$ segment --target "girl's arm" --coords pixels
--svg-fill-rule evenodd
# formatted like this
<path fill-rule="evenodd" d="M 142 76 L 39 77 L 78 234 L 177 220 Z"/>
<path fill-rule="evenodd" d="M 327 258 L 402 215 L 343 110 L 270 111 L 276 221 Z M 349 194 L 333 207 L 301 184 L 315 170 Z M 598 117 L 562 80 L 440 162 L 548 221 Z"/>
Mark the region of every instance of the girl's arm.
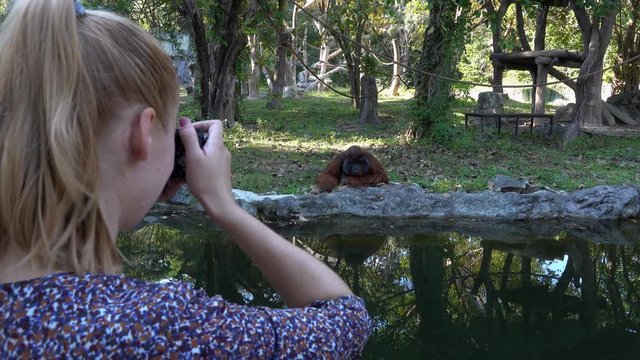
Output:
<path fill-rule="evenodd" d="M 215 120 L 192 124 L 186 119 L 181 119 L 181 128 L 180 133 L 185 147 L 187 163 L 186 180 L 191 192 L 196 196 L 206 210 L 210 218 L 222 227 L 251 259 L 289 307 L 299 307 L 308 305 L 315 300 L 326 300 L 353 294 L 339 276 L 321 262 L 308 253 L 287 241 L 238 206 L 231 192 L 231 176 L 230 167 L 231 157 L 223 142 L 223 127 L 221 121 Z M 195 131 L 196 127 L 200 129 L 208 129 L 209 139 L 201 151 Z"/>

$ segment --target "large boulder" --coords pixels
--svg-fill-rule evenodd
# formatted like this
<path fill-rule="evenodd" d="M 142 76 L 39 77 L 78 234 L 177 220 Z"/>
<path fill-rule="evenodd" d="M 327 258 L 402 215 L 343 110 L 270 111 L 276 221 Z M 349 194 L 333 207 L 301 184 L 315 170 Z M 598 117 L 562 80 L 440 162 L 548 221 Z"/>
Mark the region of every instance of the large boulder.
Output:
<path fill-rule="evenodd" d="M 495 92 L 481 92 L 478 96 L 478 100 L 476 105 L 474 109 L 475 112 L 491 114 L 500 113 L 504 113 L 504 103 L 510 98 L 507 94 Z"/>
<path fill-rule="evenodd" d="M 574 103 L 570 103 L 566 105 L 559 108 L 555 111 L 554 117 L 554 121 L 556 124 L 567 123 L 572 121 L 572 117 L 575 110 L 576 104 Z"/>
<path fill-rule="evenodd" d="M 284 89 L 283 94 L 283 98 L 288 99 L 299 99 L 304 98 L 304 90 L 298 89 L 297 87 L 291 86 L 286 86 Z"/>

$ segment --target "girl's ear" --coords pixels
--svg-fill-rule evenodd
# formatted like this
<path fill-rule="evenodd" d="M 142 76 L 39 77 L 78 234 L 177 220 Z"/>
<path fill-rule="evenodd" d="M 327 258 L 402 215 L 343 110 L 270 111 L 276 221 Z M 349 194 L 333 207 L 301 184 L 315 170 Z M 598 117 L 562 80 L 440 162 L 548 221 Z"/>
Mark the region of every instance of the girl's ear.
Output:
<path fill-rule="evenodd" d="M 133 160 L 144 161 L 148 160 L 152 139 L 151 133 L 152 127 L 156 120 L 156 113 L 154 109 L 149 106 L 141 111 L 137 117 L 133 120 L 130 139 L 130 154 Z"/>

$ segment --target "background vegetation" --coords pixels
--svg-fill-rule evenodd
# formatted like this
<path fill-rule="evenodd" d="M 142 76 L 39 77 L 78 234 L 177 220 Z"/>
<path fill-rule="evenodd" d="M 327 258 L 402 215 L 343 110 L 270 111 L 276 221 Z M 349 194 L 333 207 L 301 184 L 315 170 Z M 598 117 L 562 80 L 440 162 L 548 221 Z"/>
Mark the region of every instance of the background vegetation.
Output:
<path fill-rule="evenodd" d="M 434 192 L 486 190 L 488 181 L 497 174 L 527 179 L 533 184 L 560 190 L 569 190 L 607 184 L 635 184 L 640 182 L 640 143 L 637 138 L 630 137 L 582 136 L 563 150 L 559 145 L 558 135 L 549 138 L 537 133 L 530 137 L 528 131 L 515 138 L 512 132 L 504 131 L 498 136 L 493 128 L 481 135 L 474 127 L 465 132 L 463 112 L 471 109 L 476 102 L 469 100 L 456 100 L 452 106 L 453 121 L 417 142 L 408 143 L 404 136 L 404 130 L 411 120 L 413 106 L 410 91 L 400 97 L 381 96 L 380 113 L 383 122 L 379 125 L 360 124 L 357 120 L 357 110 L 350 107 L 349 99 L 330 93 L 312 93 L 301 99 L 286 101 L 282 109 L 273 111 L 264 111 L 265 101 L 261 99 L 245 100 L 241 103 L 241 121 L 226 133 L 226 143 L 233 155 L 234 187 L 264 193 L 304 193 L 309 191 L 315 178 L 335 154 L 354 144 L 369 148 L 384 164 L 392 181 L 416 183 Z M 182 108 L 183 115 L 197 116 L 196 106 L 185 96 Z M 508 101 L 507 111 L 527 111 L 529 104 Z"/>
<path fill-rule="evenodd" d="M 492 89 L 451 81 L 440 81 L 436 75 L 485 84 L 496 81 L 489 55 L 497 49 L 503 52 L 520 51 L 523 45 L 517 19 L 521 8 L 523 32 L 532 44 L 536 33 L 536 20 L 548 4 L 568 4 L 574 7 L 550 7 L 547 14 L 546 49 L 584 50 L 586 36 L 573 12 L 583 12 L 594 26 L 615 15 L 615 27 L 603 61 L 605 67 L 627 59 L 640 51 L 638 26 L 640 0 L 534 1 L 491 0 L 487 1 L 403 0 L 311 0 L 307 1 L 281 0 L 89 0 L 82 2 L 89 8 L 109 9 L 129 17 L 158 37 L 176 60 L 191 64 L 195 71 L 181 98 L 181 115 L 196 119 L 217 117 L 226 119 L 232 127 L 226 131 L 226 142 L 233 154 L 234 187 L 258 192 L 306 193 L 332 156 L 354 144 L 368 148 L 382 162 L 394 182 L 414 182 L 431 191 L 478 191 L 486 188 L 488 180 L 499 173 L 528 180 L 535 185 L 567 190 L 604 184 L 637 184 L 640 180 L 640 147 L 638 138 L 585 135 L 564 147 L 560 135 L 546 137 L 539 133 L 515 137 L 507 130 L 498 136 L 493 129 L 481 135 L 475 127 L 465 131 L 462 113 L 473 110 L 475 93 Z M 377 78 L 380 124 L 359 121 L 358 78 L 363 71 Z M 603 73 L 602 79 L 616 94 L 637 91 L 640 72 L 636 62 Z M 342 67 L 300 98 L 282 99 L 281 88 L 295 83 L 300 72 L 307 69 L 319 74 Z M 531 81 L 527 71 L 507 71 L 503 82 L 524 84 Z M 530 103 L 508 101 L 505 111 L 530 112 Z M 561 83 L 548 90 L 560 99 L 574 92 Z M 10 0 L 0 0 L 0 20 L 10 6 Z M 561 69 L 569 78 L 578 75 L 582 69 Z M 554 105 L 546 103 L 547 113 L 556 110 Z M 185 47 L 182 38 L 191 39 Z"/>

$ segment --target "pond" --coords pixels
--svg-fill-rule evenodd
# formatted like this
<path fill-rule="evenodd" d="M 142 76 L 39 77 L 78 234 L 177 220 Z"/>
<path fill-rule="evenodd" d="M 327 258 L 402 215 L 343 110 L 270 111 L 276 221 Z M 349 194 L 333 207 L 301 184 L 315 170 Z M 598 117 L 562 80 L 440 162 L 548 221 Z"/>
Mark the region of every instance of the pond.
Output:
<path fill-rule="evenodd" d="M 555 222 L 499 224 L 482 221 L 326 219 L 272 227 L 287 239 L 318 257 L 340 275 L 358 295 L 364 298 L 375 323 L 375 330 L 364 350 L 363 359 L 573 359 L 640 359 L 640 223 L 629 221 L 618 223 L 597 223 Z M 247 257 L 203 216 L 186 213 L 157 213 L 148 219 L 153 222 L 120 237 L 119 246 L 129 261 L 125 270 L 127 275 L 148 280 L 176 279 L 189 282 L 211 294 L 218 294 L 235 303 L 279 307 L 282 303 Z"/>

